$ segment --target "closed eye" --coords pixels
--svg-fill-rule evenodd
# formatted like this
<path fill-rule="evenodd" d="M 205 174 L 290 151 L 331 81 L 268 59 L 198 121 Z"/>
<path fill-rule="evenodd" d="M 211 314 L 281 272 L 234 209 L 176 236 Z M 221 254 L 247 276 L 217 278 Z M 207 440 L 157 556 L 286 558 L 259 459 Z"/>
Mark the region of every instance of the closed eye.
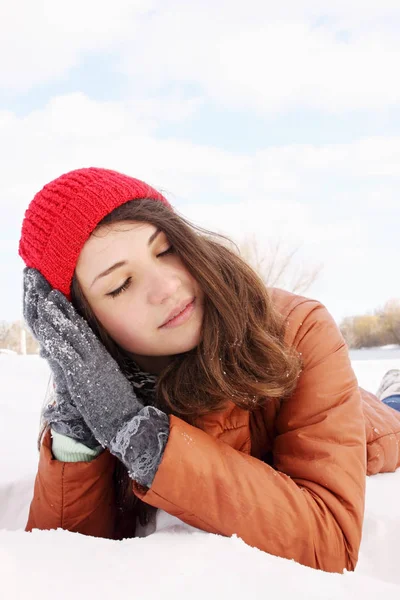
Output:
<path fill-rule="evenodd" d="M 132 277 L 128 277 L 122 285 L 118 288 L 106 294 L 108 296 L 115 298 L 121 294 L 128 289 L 132 281 Z M 157 257 L 160 257 L 168 255 L 173 253 L 175 248 L 171 245 L 170 247 L 161 253 L 158 254 Z"/>
<path fill-rule="evenodd" d="M 174 247 L 171 245 L 168 249 L 157 255 L 157 257 L 159 257 L 170 254 L 174 252 Z"/>
<path fill-rule="evenodd" d="M 106 294 L 106 295 L 111 297 L 114 298 L 121 294 L 122 293 L 130 286 L 132 278 L 130 277 L 128 277 L 125 281 L 120 287 L 113 291 Z"/>

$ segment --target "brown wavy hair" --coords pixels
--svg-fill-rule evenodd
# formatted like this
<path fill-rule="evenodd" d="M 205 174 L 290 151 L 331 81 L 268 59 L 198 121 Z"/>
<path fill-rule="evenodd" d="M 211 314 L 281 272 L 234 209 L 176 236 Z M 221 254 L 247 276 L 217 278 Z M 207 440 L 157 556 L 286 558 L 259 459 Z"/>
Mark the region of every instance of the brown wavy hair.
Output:
<path fill-rule="evenodd" d="M 191 351 L 175 356 L 159 376 L 157 386 L 157 404 L 168 412 L 192 422 L 205 413 L 221 409 L 228 400 L 247 410 L 254 410 L 270 398 L 282 399 L 290 395 L 296 386 L 300 368 L 299 355 L 284 343 L 284 322 L 273 306 L 267 288 L 261 279 L 233 248 L 233 242 L 226 237 L 195 226 L 159 202 L 152 200 L 136 200 L 125 203 L 111 212 L 101 221 L 92 235 L 101 227 L 127 221 L 151 223 L 165 233 L 175 252 L 204 291 L 204 316 L 200 343 Z M 124 371 L 130 359 L 129 353 L 116 344 L 95 316 L 86 300 L 75 275 L 71 290 L 72 304 L 86 320 Z"/>
<path fill-rule="evenodd" d="M 296 386 L 301 367 L 299 355 L 284 343 L 285 322 L 274 307 L 265 284 L 250 266 L 242 259 L 230 239 L 191 224 L 176 212 L 153 200 L 134 200 L 126 203 L 115 209 L 101 221 L 92 235 L 101 227 L 127 221 L 151 223 L 165 233 L 175 252 L 203 290 L 205 299 L 201 341 L 193 350 L 173 357 L 168 365 L 158 377 L 155 402 L 160 408 L 193 424 L 203 414 L 221 409 L 229 400 L 244 409 L 252 411 L 260 407 L 269 399 L 283 399 L 289 396 Z M 112 339 L 93 313 L 74 275 L 71 291 L 72 302 L 79 313 L 84 317 L 124 372 L 129 363 L 130 355 Z M 125 522 L 132 522 L 133 511 L 138 514 L 141 522 L 147 523 L 150 512 L 133 495 L 126 470 L 121 463 L 117 465 L 116 476 L 117 502 L 122 512 L 129 515 Z"/>

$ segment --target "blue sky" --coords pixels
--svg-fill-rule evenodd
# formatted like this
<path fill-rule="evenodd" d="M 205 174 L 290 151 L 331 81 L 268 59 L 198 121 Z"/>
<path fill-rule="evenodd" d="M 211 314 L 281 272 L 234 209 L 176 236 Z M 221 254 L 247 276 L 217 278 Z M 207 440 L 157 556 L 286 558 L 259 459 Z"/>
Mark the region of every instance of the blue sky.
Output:
<path fill-rule="evenodd" d="M 400 185 L 400 82 L 397 74 L 400 55 L 400 5 L 397 1 L 339 0 L 323 10 L 316 0 L 288 0 L 283 3 L 249 0 L 245 3 L 220 1 L 123 0 L 58 3 L 40 0 L 34 6 L 26 0 L 18 0 L 0 8 L 0 53 L 8 59 L 0 62 L 0 206 L 1 294 L 0 319 L 14 320 L 21 316 L 21 262 L 16 253 L 23 214 L 31 198 L 46 182 L 71 169 L 91 165 L 113 168 L 145 180 L 164 191 L 178 210 L 194 222 L 231 235 L 237 241 L 253 235 L 264 254 L 278 238 L 289 249 L 299 247 L 297 268 L 323 263 L 321 275 L 308 294 L 323 301 L 336 319 L 371 310 L 400 295 L 399 259 Z"/>

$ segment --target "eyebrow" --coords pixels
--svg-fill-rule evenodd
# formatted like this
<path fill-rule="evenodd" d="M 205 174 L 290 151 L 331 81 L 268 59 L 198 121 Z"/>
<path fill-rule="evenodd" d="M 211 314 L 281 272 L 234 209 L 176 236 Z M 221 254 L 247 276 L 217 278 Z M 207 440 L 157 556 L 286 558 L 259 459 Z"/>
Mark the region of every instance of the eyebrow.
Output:
<path fill-rule="evenodd" d="M 107 269 L 101 273 L 96 276 L 92 282 L 89 289 L 92 287 L 97 280 L 108 275 L 116 269 L 126 265 L 128 261 L 119 261 L 111 266 Z M 157 228 L 149 238 L 147 244 L 149 246 L 150 246 L 161 232 L 161 230 Z"/>

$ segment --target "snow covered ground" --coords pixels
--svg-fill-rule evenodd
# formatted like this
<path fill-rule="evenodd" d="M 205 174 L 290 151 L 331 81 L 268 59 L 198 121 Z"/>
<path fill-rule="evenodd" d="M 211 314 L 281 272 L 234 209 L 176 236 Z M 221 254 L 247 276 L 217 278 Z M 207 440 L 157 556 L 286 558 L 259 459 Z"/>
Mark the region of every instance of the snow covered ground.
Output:
<path fill-rule="evenodd" d="M 360 559 L 356 572 L 339 575 L 320 572 L 271 556 L 249 547 L 235 537 L 229 539 L 194 530 L 165 515 L 161 515 L 156 533 L 146 538 L 119 542 L 93 538 L 63 531 L 24 533 L 37 463 L 36 443 L 40 410 L 47 383 L 48 372 L 46 363 L 36 356 L 24 357 L 0 354 L 0 597 L 6 600 L 49 599 L 69 599 L 125 597 L 140 598 L 227 598 L 231 599 L 278 597 L 282 600 L 290 598 L 325 599 L 376 599 L 378 594 L 386 599 L 400 599 L 400 471 L 368 478 L 366 511 Z M 361 385 L 375 392 L 382 376 L 389 368 L 400 368 L 400 353 L 377 354 L 372 361 L 359 354 L 353 364 Z"/>

